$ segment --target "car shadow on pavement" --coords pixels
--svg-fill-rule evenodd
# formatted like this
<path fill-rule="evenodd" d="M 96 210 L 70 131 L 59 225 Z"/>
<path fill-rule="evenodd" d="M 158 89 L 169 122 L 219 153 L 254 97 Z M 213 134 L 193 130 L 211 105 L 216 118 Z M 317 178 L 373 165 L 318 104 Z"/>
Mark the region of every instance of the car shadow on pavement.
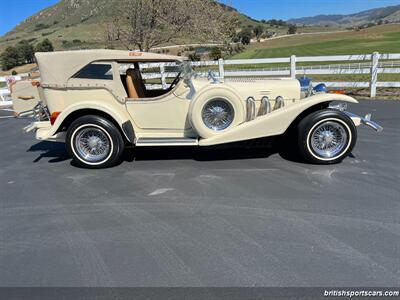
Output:
<path fill-rule="evenodd" d="M 68 154 L 65 143 L 56 142 L 42 141 L 40 142 L 35 144 L 30 147 L 27 151 L 28 152 L 40 152 L 40 155 L 32 162 L 38 162 L 43 158 L 50 158 L 49 163 L 55 163 L 63 161 L 70 159 L 70 157 Z"/>
<path fill-rule="evenodd" d="M 127 148 L 124 153 L 122 161 L 130 162 L 134 161 L 169 160 L 182 160 L 186 159 L 198 161 L 215 161 L 266 158 L 277 153 L 286 160 L 298 162 L 302 162 L 295 151 L 285 148 L 285 151 L 283 151 L 280 143 L 270 139 L 259 139 L 246 142 L 233 143 L 222 145 L 206 147 L 181 146 L 147 147 Z M 32 162 L 38 162 L 43 158 L 49 158 L 48 163 L 55 163 L 65 161 L 71 159 L 67 151 L 65 143 L 42 141 L 31 146 L 26 152 L 40 152 L 39 156 Z"/>
<path fill-rule="evenodd" d="M 146 147 L 130 148 L 126 149 L 123 159 L 129 162 L 135 161 L 158 160 L 170 160 L 189 159 L 199 161 L 238 160 L 243 159 L 249 159 L 266 158 L 277 153 L 284 159 L 292 161 L 301 162 L 301 159 L 292 150 L 281 151 L 282 147 L 278 140 L 264 138 L 250 141 L 213 146 L 204 147 L 182 146 L 168 147 L 170 146 L 160 147 Z"/>

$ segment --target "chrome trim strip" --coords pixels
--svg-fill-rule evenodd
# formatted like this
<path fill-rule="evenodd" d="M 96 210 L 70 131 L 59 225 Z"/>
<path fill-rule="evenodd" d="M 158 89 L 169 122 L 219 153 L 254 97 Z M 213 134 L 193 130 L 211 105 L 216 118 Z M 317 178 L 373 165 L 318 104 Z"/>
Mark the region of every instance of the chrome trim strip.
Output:
<path fill-rule="evenodd" d="M 136 146 L 158 146 L 179 145 L 198 145 L 198 140 L 194 138 L 167 138 L 169 137 L 161 138 L 145 138 L 141 137 L 143 138 L 138 138 L 136 141 Z"/>

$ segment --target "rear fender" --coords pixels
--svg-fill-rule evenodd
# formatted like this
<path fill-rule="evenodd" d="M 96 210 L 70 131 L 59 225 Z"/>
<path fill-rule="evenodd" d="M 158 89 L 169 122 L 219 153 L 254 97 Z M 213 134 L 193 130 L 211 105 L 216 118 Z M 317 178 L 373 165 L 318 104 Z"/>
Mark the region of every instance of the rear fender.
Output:
<path fill-rule="evenodd" d="M 358 101 L 351 97 L 345 95 L 335 94 L 319 94 L 295 102 L 289 106 L 278 109 L 268 114 L 258 117 L 251 121 L 243 123 L 232 129 L 224 133 L 224 132 L 206 139 L 202 139 L 199 141 L 199 145 L 203 146 L 219 144 L 265 137 L 283 134 L 297 117 L 303 112 L 313 106 L 323 103 L 328 103 L 334 101 L 340 101 L 352 103 L 358 103 Z"/>
<path fill-rule="evenodd" d="M 107 114 L 111 116 L 120 127 L 120 128 L 128 140 L 130 140 L 130 137 L 128 137 L 123 129 L 123 127 L 126 122 L 130 122 L 129 116 L 127 112 L 123 106 L 116 108 L 114 104 L 114 106 L 108 105 L 104 103 L 99 104 L 91 101 L 85 102 L 79 102 L 79 104 L 71 105 L 60 113 L 55 122 L 48 130 L 46 133 L 46 136 L 42 137 L 44 139 L 49 138 L 57 133 L 63 123 L 65 119 L 73 113 L 80 110 L 84 110 L 91 109 L 100 111 Z"/>

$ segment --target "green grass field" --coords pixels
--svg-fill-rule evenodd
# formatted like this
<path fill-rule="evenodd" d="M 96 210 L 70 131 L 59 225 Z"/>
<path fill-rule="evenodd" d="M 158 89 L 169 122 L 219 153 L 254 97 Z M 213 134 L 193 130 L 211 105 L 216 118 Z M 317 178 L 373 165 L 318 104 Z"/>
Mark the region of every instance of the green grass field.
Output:
<path fill-rule="evenodd" d="M 230 58 L 231 59 L 273 58 L 276 57 L 287 57 L 292 55 L 303 56 L 338 55 L 365 54 L 369 54 L 377 51 L 381 53 L 400 53 L 400 25 L 396 24 L 378 26 L 359 31 L 339 33 L 327 33 L 315 35 L 299 35 L 250 45 L 245 51 Z"/>
<path fill-rule="evenodd" d="M 369 82 L 371 76 L 368 74 L 361 74 L 357 75 L 347 74 L 343 74 L 338 75 L 334 74 L 329 74 L 325 75 L 308 75 L 308 77 L 310 77 L 315 81 L 329 82 L 340 81 L 344 81 L 344 82 L 348 81 L 365 82 Z M 400 74 L 378 74 L 378 81 L 381 82 L 387 82 L 400 81 Z"/>

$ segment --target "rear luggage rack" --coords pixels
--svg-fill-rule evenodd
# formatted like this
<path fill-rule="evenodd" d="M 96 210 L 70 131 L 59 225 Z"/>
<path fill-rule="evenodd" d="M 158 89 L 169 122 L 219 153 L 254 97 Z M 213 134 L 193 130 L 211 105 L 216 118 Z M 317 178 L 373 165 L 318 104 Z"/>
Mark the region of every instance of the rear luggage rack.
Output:
<path fill-rule="evenodd" d="M 18 114 L 17 117 L 32 117 L 37 121 L 49 121 L 50 119 L 50 114 L 48 108 L 44 105 L 42 101 L 39 101 L 37 105 L 32 109 L 30 110 L 24 111 Z"/>

